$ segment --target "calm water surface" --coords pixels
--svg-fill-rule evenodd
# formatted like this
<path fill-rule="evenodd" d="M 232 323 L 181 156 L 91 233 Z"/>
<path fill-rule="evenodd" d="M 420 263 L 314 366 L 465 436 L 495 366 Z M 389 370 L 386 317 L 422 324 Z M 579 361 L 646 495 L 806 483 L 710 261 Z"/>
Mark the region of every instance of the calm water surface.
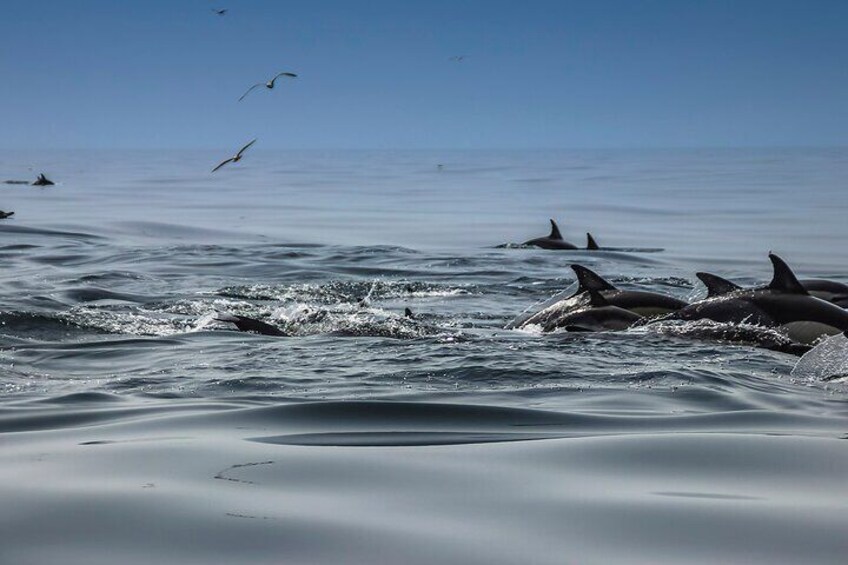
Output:
<path fill-rule="evenodd" d="M 848 383 L 793 376 L 794 357 L 741 345 L 694 338 L 684 328 L 663 326 L 603 334 L 543 334 L 502 329 L 515 316 L 575 283 L 569 264 L 583 263 L 623 287 L 656 290 L 694 301 L 704 294 L 693 273 L 705 269 L 749 285 L 769 280 L 768 250 L 783 256 L 800 276 L 848 280 L 848 150 L 554 151 L 532 152 L 267 152 L 258 147 L 240 163 L 210 175 L 220 152 L 12 152 L 0 156 L 0 179 L 32 179 L 42 170 L 59 183 L 52 188 L 0 185 L 0 208 L 17 212 L 0 228 L 0 563 L 471 563 L 844 562 L 848 544 Z M 583 246 L 587 230 L 609 251 L 553 252 L 511 245 L 547 233 L 549 217 L 558 219 L 565 238 Z M 215 311 L 251 315 L 290 331 L 289 339 L 241 334 L 214 320 Z"/>

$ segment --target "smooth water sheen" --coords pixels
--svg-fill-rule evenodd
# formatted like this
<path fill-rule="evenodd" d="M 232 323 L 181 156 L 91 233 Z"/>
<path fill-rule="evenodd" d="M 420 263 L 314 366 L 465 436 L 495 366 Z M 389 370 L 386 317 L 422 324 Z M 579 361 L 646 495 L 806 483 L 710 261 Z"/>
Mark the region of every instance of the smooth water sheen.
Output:
<path fill-rule="evenodd" d="M 749 286 L 769 279 L 768 250 L 781 254 L 800 276 L 848 281 L 848 150 L 554 151 L 532 152 L 267 152 L 257 146 L 241 163 L 208 173 L 225 152 L 14 152 L 0 155 L 0 180 L 33 179 L 42 170 L 58 184 L 50 188 L 0 184 L 0 209 L 17 212 L 0 224 L 0 555 L 2 564 L 303 563 L 843 563 L 848 550 L 848 379 L 791 373 L 797 358 L 703 335 L 695 326 L 664 324 L 599 335 L 503 330 L 514 317 L 575 283 L 569 264 L 582 263 L 623 287 L 656 290 L 691 301 L 705 295 L 693 272 L 708 270 Z M 583 247 L 587 230 L 610 250 L 565 252 L 523 248 L 518 243 L 547 233 L 550 216 L 558 220 L 565 238 Z M 291 338 L 241 334 L 214 319 L 216 311 L 246 315 L 280 326 Z"/>

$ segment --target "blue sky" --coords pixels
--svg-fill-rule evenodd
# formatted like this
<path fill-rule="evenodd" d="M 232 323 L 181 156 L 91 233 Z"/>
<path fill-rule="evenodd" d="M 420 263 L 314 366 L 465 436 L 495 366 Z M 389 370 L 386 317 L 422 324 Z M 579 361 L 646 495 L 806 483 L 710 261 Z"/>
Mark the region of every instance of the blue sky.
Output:
<path fill-rule="evenodd" d="M 256 136 L 265 148 L 540 148 L 848 145 L 848 1 L 585 1 L 285 1 L 218 0 L 76 1 L 3 0 L 0 24 L 0 148 L 233 148 Z M 301 76 L 270 91 L 257 89 L 241 103 L 236 101 L 246 88 L 285 69 Z M 213 14 L 212 7 L 229 9 L 223 18 Z"/>

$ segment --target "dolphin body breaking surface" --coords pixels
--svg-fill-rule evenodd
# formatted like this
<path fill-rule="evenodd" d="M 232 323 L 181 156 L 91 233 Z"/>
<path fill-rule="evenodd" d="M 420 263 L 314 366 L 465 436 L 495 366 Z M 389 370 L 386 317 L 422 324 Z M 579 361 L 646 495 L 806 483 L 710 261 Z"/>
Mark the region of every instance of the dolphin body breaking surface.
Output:
<path fill-rule="evenodd" d="M 798 281 L 810 295 L 835 304 L 843 308 L 848 308 L 848 285 L 835 281 L 820 279 L 799 279 Z M 708 290 L 708 298 L 743 290 L 743 287 L 715 274 L 699 272 L 695 275 L 704 283 Z"/>
<path fill-rule="evenodd" d="M 38 177 L 32 184 L 34 186 L 51 186 L 55 184 L 54 182 L 50 180 L 42 173 Z"/>
<path fill-rule="evenodd" d="M 656 292 L 620 289 L 593 271 L 581 265 L 573 264 L 572 268 L 576 273 L 579 285 L 576 291 L 570 296 L 557 301 L 528 316 L 517 318 L 507 325 L 507 329 L 524 328 L 533 325 L 541 326 L 545 332 L 570 325 L 575 326 L 580 325 L 566 321 L 570 315 L 592 303 L 592 294 L 596 293 L 607 305 L 628 311 L 637 316 L 631 319 L 631 324 L 645 317 L 650 318 L 675 312 L 688 305 L 685 301 Z M 595 297 L 596 306 L 600 301 Z"/>
<path fill-rule="evenodd" d="M 550 218 L 551 230 L 549 236 L 536 238 L 526 241 L 522 245 L 539 247 L 544 249 L 565 250 L 577 250 L 581 248 L 567 241 L 563 238 L 556 222 Z M 586 250 L 599 250 L 600 248 L 591 234 L 587 232 L 587 243 Z"/>
<path fill-rule="evenodd" d="M 835 281 L 820 279 L 800 279 L 799 281 L 812 296 L 831 302 L 843 308 L 848 308 L 848 285 Z"/>
<path fill-rule="evenodd" d="M 227 314 L 218 314 L 214 319 L 218 321 L 226 322 L 234 324 L 239 331 L 271 336 L 287 336 L 289 335 L 275 326 L 255 319 L 244 316 Z"/>
<path fill-rule="evenodd" d="M 594 289 L 587 290 L 588 298 L 588 304 L 584 303 L 574 308 L 566 308 L 554 313 L 543 311 L 546 315 L 531 318 L 521 326 L 540 325 L 543 332 L 550 332 L 560 328 L 573 332 L 590 332 L 624 330 L 639 322 L 644 318 L 632 311 L 612 304 L 598 291 Z"/>
<path fill-rule="evenodd" d="M 811 345 L 825 335 L 833 335 L 848 330 L 848 312 L 836 305 L 814 296 L 805 288 L 785 262 L 779 256 L 769 253 L 774 270 L 772 281 L 766 287 L 746 289 L 715 275 L 701 272 L 697 275 L 708 288 L 708 298 L 692 304 L 665 318 L 689 321 L 706 319 L 721 323 L 746 324 L 778 329 L 795 343 Z"/>

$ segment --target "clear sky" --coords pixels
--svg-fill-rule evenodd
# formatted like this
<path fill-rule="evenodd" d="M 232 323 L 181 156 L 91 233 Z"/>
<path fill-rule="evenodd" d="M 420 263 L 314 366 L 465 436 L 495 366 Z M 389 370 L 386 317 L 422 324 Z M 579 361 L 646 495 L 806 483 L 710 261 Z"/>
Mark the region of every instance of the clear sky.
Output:
<path fill-rule="evenodd" d="M 183 0 L 1 0 L 0 23 L 0 148 L 233 148 L 256 136 L 265 148 L 540 148 L 848 145 L 848 1 L 704 1 L 598 0 L 586 1 L 418 0 Z M 300 75 L 272 90 L 257 89 L 241 103 L 236 101 L 246 88 L 286 69 Z M 212 7 L 229 9 L 224 17 L 214 14 Z"/>

